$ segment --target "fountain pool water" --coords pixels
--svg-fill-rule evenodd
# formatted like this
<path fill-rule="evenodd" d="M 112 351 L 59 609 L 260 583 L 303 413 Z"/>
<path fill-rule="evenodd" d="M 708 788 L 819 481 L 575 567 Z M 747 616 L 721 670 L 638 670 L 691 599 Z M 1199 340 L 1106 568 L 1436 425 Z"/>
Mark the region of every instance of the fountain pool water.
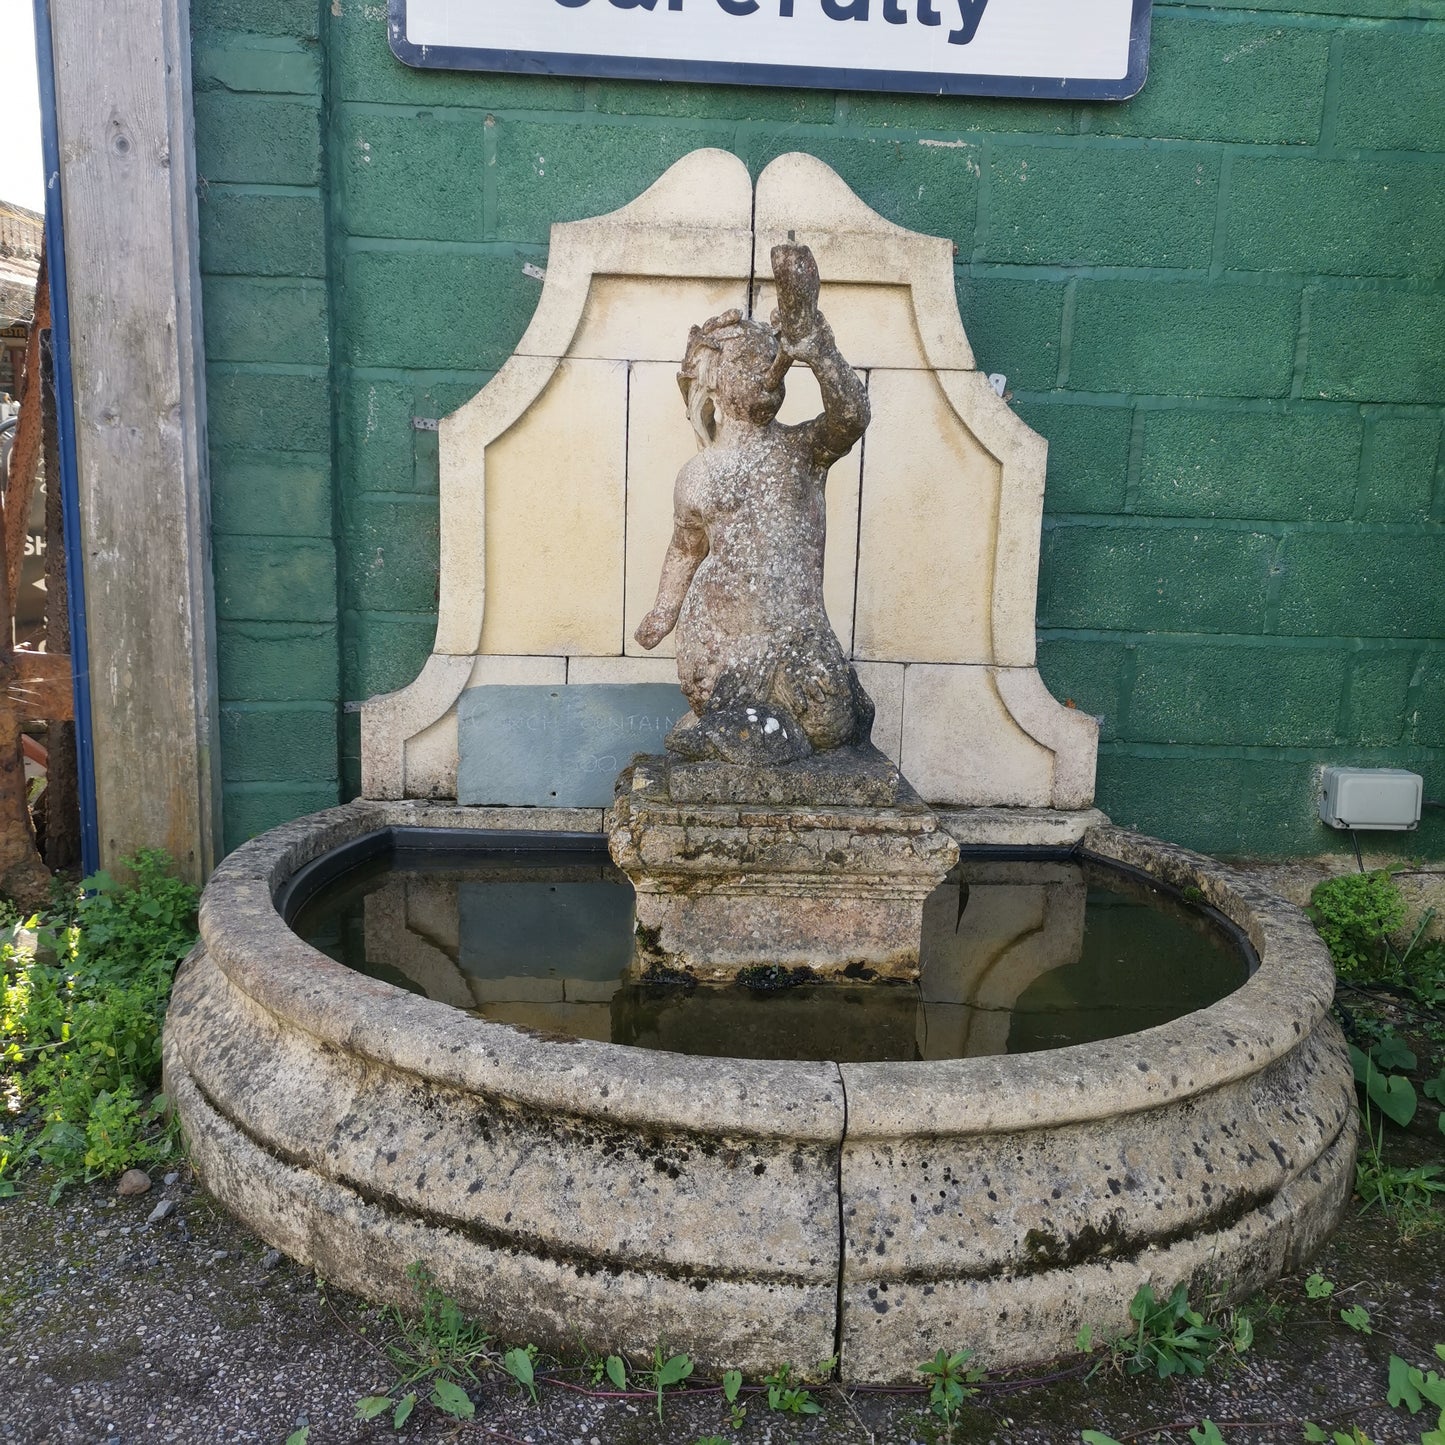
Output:
<path fill-rule="evenodd" d="M 760 966 L 732 987 L 701 987 L 674 975 L 633 978 L 634 891 L 597 838 L 586 835 L 466 833 L 379 830 L 291 879 L 280 901 L 281 913 L 303 939 L 357 971 L 497 1022 L 548 1034 L 712 1057 L 863 1062 L 962 1058 L 1083 1044 L 1143 1031 L 1214 1003 L 1244 983 L 1256 962 L 1246 937 L 1218 912 L 1147 878 L 1060 850 L 1019 858 L 1010 850 L 971 849 L 925 906 L 921 980 L 872 980 L 864 968 L 844 982 L 821 982 L 802 969 Z"/>
<path fill-rule="evenodd" d="M 630 894 L 601 855 L 601 834 L 498 857 L 485 831 L 520 815 L 436 804 L 360 802 L 288 824 L 241 848 L 218 868 L 202 904 L 202 944 L 180 974 L 166 1036 L 167 1079 L 205 1183 L 264 1238 L 337 1283 L 377 1298 L 403 1299 L 407 1264 L 424 1258 L 442 1287 L 508 1337 L 647 1352 L 660 1336 L 709 1365 L 757 1371 L 838 1354 L 844 1380 L 902 1380 L 938 1348 L 970 1347 L 991 1366 L 1067 1351 L 1080 1325 L 1121 1330 L 1138 1283 L 1210 1282 L 1243 1291 L 1309 1256 L 1349 1197 L 1355 1131 L 1351 1072 L 1328 1008 L 1334 980 L 1326 954 L 1301 914 L 1211 859 L 1102 825 L 1073 848 L 1032 858 L 970 855 L 925 910 L 923 977 L 917 985 L 852 981 L 771 993 L 620 982 L 630 949 Z"/>

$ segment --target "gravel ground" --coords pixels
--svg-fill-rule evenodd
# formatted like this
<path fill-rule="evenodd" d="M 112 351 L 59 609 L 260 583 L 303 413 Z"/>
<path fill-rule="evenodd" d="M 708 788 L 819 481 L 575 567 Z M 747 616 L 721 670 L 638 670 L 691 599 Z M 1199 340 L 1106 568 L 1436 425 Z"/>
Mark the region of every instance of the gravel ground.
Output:
<path fill-rule="evenodd" d="M 922 1415 L 919 1395 L 818 1390 L 823 1414 L 805 1421 L 769 1412 L 760 1396 L 750 1394 L 748 1419 L 734 1430 L 719 1392 L 669 1395 L 661 1424 L 649 1398 L 609 1398 L 546 1384 L 535 1407 L 499 1372 L 485 1374 L 474 1421 L 461 1427 L 424 1404 L 400 1433 L 386 1420 L 358 1423 L 354 1402 L 387 1389 L 395 1378 L 379 1346 L 396 1328 L 390 1315 L 330 1289 L 275 1254 L 235 1222 L 179 1166 L 144 1195 L 120 1199 L 103 1183 L 73 1190 L 52 1208 L 34 1181 L 22 1196 L 0 1203 L 0 1441 L 210 1445 L 225 1442 L 281 1443 L 306 1424 L 311 1445 L 367 1441 L 529 1442 L 533 1445 L 686 1445 L 713 1434 L 737 1445 L 900 1445 L 944 1439 Z M 1186 1383 L 1127 1378 L 1107 1365 L 1086 1380 L 1083 1362 L 1063 1361 L 1031 1372 L 1050 1381 L 990 1380 L 955 1432 L 955 1440 L 1033 1445 L 1078 1441 L 1084 1428 L 1123 1439 L 1184 1441 L 1206 1415 L 1219 1423 L 1228 1445 L 1302 1440 L 1304 1418 L 1341 1430 L 1358 1425 L 1376 1445 L 1416 1441 L 1434 1420 L 1413 1419 L 1385 1404 L 1388 1356 L 1393 1352 L 1426 1366 L 1445 1337 L 1445 1231 L 1436 1227 L 1404 1243 L 1386 1217 L 1356 1208 L 1316 1265 L 1338 1285 L 1333 1300 L 1308 1300 L 1301 1277 L 1272 1291 L 1275 1319 L 1260 1323 L 1257 1343 L 1236 1363 Z M 1374 1334 L 1361 1336 L 1339 1321 L 1340 1304 L 1362 1304 L 1371 1312 Z M 1440 1153 L 1422 1130 L 1400 1148 L 1423 1159 Z"/>

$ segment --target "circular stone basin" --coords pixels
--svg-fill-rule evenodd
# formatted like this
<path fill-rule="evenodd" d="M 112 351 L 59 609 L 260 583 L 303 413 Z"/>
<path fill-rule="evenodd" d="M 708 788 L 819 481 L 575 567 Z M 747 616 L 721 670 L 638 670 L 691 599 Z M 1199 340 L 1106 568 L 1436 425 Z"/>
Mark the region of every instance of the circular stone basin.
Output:
<path fill-rule="evenodd" d="M 495 887 L 550 887 L 535 857 L 480 879 L 475 846 L 432 855 L 430 873 L 407 864 L 412 829 L 475 830 L 498 814 L 452 806 L 358 802 L 282 826 L 236 851 L 218 868 L 202 899 L 200 945 L 179 974 L 165 1036 L 166 1079 L 205 1184 L 266 1240 L 347 1289 L 405 1304 L 407 1265 L 424 1259 L 442 1288 L 507 1338 L 648 1353 L 660 1338 L 710 1367 L 758 1372 L 837 1356 L 845 1381 L 904 1381 L 935 1350 L 967 1348 L 993 1368 L 1067 1352 L 1081 1326 L 1121 1333 L 1138 1284 L 1247 1291 L 1308 1258 L 1337 1220 L 1350 1192 L 1356 1128 L 1351 1066 L 1328 1010 L 1335 983 L 1326 952 L 1301 913 L 1211 859 L 1112 827 L 1094 827 L 1068 855 L 1051 854 L 1022 882 L 1017 858 L 969 859 L 968 896 L 939 890 L 924 926 L 936 949 L 919 990 L 870 988 L 894 998 L 892 1016 L 827 1022 L 839 1042 L 828 1058 L 748 1058 L 673 1051 L 687 1040 L 714 1048 L 743 1009 L 793 1008 L 793 999 L 699 990 L 733 1017 L 700 1016 L 697 994 L 614 1010 L 627 932 L 582 965 L 560 903 L 497 910 Z M 1110 970 L 1065 954 L 1091 931 L 1081 905 L 1100 868 L 1130 872 L 1176 893 L 1174 942 L 1154 940 L 1110 1008 L 1091 993 Z M 1199 996 L 1201 931 L 1239 934 L 1258 961 L 1252 973 L 1237 953 L 1206 996 Z M 494 962 L 462 969 L 459 881 L 493 888 L 467 945 Z M 348 967 L 297 936 L 283 910 L 341 953 L 346 932 L 378 978 Z M 581 852 L 547 865 L 591 872 L 595 908 L 619 910 L 601 866 Z M 514 925 L 543 954 L 528 971 L 501 972 Z M 394 887 L 366 873 L 366 851 L 395 851 Z M 351 909 L 304 903 L 320 882 L 361 864 L 331 888 Z M 1020 898 L 1000 913 L 1006 894 L 1032 890 L 1037 926 L 1020 926 Z"/>

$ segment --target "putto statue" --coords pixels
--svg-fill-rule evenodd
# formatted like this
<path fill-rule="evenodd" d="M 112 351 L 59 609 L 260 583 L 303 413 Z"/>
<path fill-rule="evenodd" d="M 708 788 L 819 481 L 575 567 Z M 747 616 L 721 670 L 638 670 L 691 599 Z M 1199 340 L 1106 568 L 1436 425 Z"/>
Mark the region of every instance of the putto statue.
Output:
<path fill-rule="evenodd" d="M 828 324 L 817 308 L 819 273 L 812 252 L 801 244 L 775 246 L 770 255 L 780 302 L 767 326 L 731 310 L 692 329 L 679 381 L 700 450 L 680 471 L 674 492 L 674 532 L 664 563 L 656 603 L 635 632 L 639 644 L 651 650 L 675 629 L 679 681 L 698 721 L 675 728 L 666 740 L 669 753 L 680 759 L 775 767 L 818 753 L 868 744 L 875 710 L 829 623 L 824 607 L 825 485 L 829 468 L 861 438 L 871 415 L 865 387 L 839 352 Z M 787 371 L 796 361 L 808 365 L 819 382 L 824 408 L 822 415 L 794 427 L 777 422 Z"/>

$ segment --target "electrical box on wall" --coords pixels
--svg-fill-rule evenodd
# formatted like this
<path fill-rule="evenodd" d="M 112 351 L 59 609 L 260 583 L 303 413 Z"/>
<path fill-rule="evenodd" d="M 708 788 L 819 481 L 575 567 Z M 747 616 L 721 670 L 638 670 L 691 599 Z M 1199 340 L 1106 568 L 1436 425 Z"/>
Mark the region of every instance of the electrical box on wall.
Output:
<path fill-rule="evenodd" d="M 1420 820 L 1423 795 L 1422 776 L 1406 770 L 1339 767 L 1326 767 L 1323 773 L 1319 813 L 1322 821 L 1334 828 L 1405 831 L 1415 829 Z"/>

